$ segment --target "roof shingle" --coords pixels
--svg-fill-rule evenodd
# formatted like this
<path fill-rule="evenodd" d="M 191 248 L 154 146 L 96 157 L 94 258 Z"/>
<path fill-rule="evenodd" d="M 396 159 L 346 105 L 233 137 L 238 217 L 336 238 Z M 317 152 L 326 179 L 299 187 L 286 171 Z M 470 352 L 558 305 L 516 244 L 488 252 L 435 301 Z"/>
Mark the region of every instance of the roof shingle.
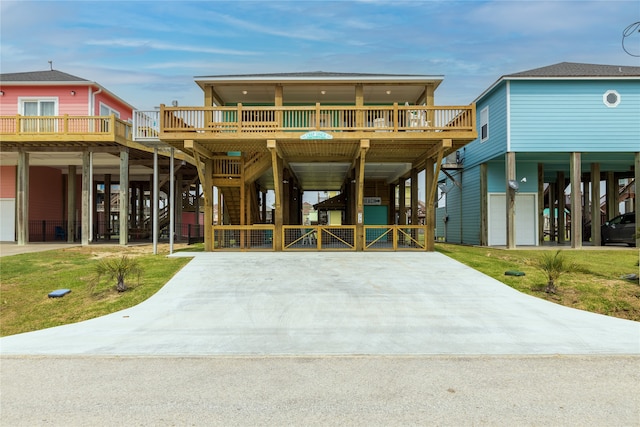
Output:
<path fill-rule="evenodd" d="M 25 72 L 0 74 L 0 81 L 5 82 L 88 82 L 88 80 L 66 73 L 56 70 L 47 70 L 43 71 Z"/>

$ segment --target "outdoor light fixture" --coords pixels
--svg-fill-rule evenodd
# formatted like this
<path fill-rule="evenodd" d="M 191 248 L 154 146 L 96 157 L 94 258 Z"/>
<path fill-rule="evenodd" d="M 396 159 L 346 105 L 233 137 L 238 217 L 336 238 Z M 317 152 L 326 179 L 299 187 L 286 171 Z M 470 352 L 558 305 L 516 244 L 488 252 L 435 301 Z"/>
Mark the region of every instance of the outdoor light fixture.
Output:
<path fill-rule="evenodd" d="M 326 91 L 325 90 L 321 90 L 321 94 L 324 95 L 326 94 Z"/>
<path fill-rule="evenodd" d="M 76 91 L 72 90 L 70 92 L 71 96 L 75 96 L 76 95 Z"/>
<path fill-rule="evenodd" d="M 514 180 L 509 180 L 508 182 L 509 188 L 516 192 L 519 190 L 519 185 L 518 181 Z"/>
<path fill-rule="evenodd" d="M 4 96 L 4 91 L 0 91 L 0 96 Z"/>
<path fill-rule="evenodd" d="M 248 93 L 247 90 L 243 90 L 242 93 L 244 95 L 246 95 Z"/>
<path fill-rule="evenodd" d="M 387 90 L 386 93 L 388 95 L 392 94 L 391 93 L 391 90 Z"/>

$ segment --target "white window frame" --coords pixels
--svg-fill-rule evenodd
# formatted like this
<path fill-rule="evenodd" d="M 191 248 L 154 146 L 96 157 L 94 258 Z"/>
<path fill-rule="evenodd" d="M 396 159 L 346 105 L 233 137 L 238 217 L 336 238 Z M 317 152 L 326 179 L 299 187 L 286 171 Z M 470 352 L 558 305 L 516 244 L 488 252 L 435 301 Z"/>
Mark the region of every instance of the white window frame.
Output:
<path fill-rule="evenodd" d="M 480 136 L 481 142 L 484 142 L 489 139 L 489 106 L 485 106 L 480 112 Z M 486 134 L 483 135 L 483 129 L 486 125 Z"/>
<path fill-rule="evenodd" d="M 100 102 L 99 105 L 99 112 L 102 113 L 103 108 L 107 109 L 110 112 L 106 115 L 110 116 L 111 114 L 115 115 L 116 118 L 120 118 L 120 114 L 119 112 L 108 105 L 102 102 Z M 103 116 L 103 114 L 99 114 L 101 115 L 99 116 Z"/>
<path fill-rule="evenodd" d="M 52 116 L 59 116 L 59 97 L 40 97 L 34 96 L 32 97 L 18 97 L 18 114 L 24 117 L 48 117 L 41 114 L 41 102 L 53 102 L 54 106 L 54 111 Z M 25 119 L 21 121 L 20 132 L 37 133 L 48 133 L 57 132 L 58 124 L 56 119 L 46 121 L 42 120 Z M 34 116 L 25 116 L 25 102 L 38 102 L 38 114 Z"/>
<path fill-rule="evenodd" d="M 27 102 L 38 102 L 38 113 L 40 113 L 40 102 L 54 102 L 54 116 L 58 116 L 59 102 L 59 97 L 18 97 L 18 115 L 24 115 L 24 104 Z M 39 117 L 42 114 L 38 114 Z"/>

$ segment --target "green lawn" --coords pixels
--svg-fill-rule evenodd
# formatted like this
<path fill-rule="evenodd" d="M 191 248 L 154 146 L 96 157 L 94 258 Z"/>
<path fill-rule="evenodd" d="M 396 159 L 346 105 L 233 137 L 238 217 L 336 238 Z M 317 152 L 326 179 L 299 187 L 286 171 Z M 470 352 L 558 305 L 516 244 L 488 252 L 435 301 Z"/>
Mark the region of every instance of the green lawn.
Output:
<path fill-rule="evenodd" d="M 160 255 L 153 255 L 151 246 L 120 247 L 95 245 L 4 257 L 0 258 L 0 337 L 86 320 L 133 306 L 145 300 L 155 293 L 188 262 L 188 258 L 166 258 L 167 245 L 159 245 Z M 545 276 L 532 265 L 532 261 L 541 255 L 541 250 L 505 250 L 436 243 L 436 250 L 484 273 L 522 292 L 567 306 L 632 320 L 640 321 L 640 285 L 619 277 L 632 273 L 638 273 L 638 249 L 608 250 L 566 250 L 561 252 L 576 264 L 574 269 L 560 277 L 556 283 L 559 292 L 549 295 L 543 291 L 546 284 Z M 95 266 L 104 257 L 126 254 L 137 259 L 144 272 L 138 282 L 135 278 L 128 281 L 129 290 L 121 293 L 115 292 L 115 283 L 103 281 L 94 286 Z M 48 293 L 61 288 L 71 289 L 71 294 L 61 298 L 47 298 Z M 507 270 L 524 271 L 525 277 L 505 276 Z M 202 244 L 185 247 L 190 251 L 202 251 Z"/>
<path fill-rule="evenodd" d="M 156 292 L 177 272 L 189 262 L 189 258 L 168 258 L 164 256 L 154 256 L 150 246 L 124 248 L 111 246 L 89 246 L 10 256 L 0 258 L 0 336 L 4 336 L 86 320 L 133 306 L 147 299 Z M 143 272 L 138 282 L 137 277 L 126 282 L 130 289 L 122 293 L 115 292 L 115 282 L 102 281 L 95 284 L 95 265 L 106 256 L 118 256 L 125 254 L 138 260 Z M 61 298 L 48 298 L 49 292 L 63 288 L 70 289 L 71 293 Z"/>
<path fill-rule="evenodd" d="M 593 250 L 576 250 L 566 249 L 561 252 L 574 267 L 571 271 L 562 275 L 556 283 L 558 290 L 554 295 L 543 292 L 547 282 L 546 276 L 534 266 L 536 259 L 540 257 L 543 250 L 508 250 L 437 243 L 436 250 L 508 285 L 522 292 L 566 306 L 621 318 L 640 321 L 640 287 L 638 283 L 620 278 L 629 274 L 639 274 L 639 252 L 636 248 Z M 507 276 L 504 272 L 514 270 L 524 272 L 526 276 Z"/>

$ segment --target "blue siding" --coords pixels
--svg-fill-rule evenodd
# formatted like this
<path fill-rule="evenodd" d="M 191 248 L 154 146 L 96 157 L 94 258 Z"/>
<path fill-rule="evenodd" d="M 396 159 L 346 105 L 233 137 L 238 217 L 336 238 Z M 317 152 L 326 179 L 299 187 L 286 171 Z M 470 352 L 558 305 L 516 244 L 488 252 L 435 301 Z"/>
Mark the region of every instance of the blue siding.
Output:
<path fill-rule="evenodd" d="M 640 80 L 630 81 L 511 81 L 510 95 L 511 111 L 511 151 L 534 152 L 631 152 L 638 151 L 640 147 Z M 603 95 L 609 90 L 615 90 L 619 93 L 621 101 L 616 108 L 607 107 L 603 102 Z"/>
<path fill-rule="evenodd" d="M 503 154 L 506 150 L 507 133 L 506 122 L 506 87 L 504 84 L 500 87 L 496 88 L 491 94 L 476 105 L 478 138 L 463 148 L 464 162 L 464 167 L 471 167 L 485 162 L 495 157 Z M 480 138 L 481 132 L 481 123 L 480 119 L 481 111 L 488 106 L 489 108 L 489 137 L 485 142 L 481 142 Z"/>
<path fill-rule="evenodd" d="M 467 168 L 463 171 L 453 175 L 457 182 L 460 183 L 461 188 L 455 185 L 447 177 L 447 185 L 449 189 L 446 196 L 446 214 L 448 217 L 448 221 L 445 225 L 446 229 L 446 241 L 453 243 L 480 244 L 480 229 L 481 219 L 480 212 L 481 208 L 480 203 L 481 199 L 480 188 L 480 166 L 469 169 Z"/>
<path fill-rule="evenodd" d="M 462 243 L 461 226 L 462 225 L 461 196 L 460 189 L 456 186 L 450 183 L 449 182 L 450 189 L 447 194 L 446 205 L 446 214 L 448 217 L 448 221 L 446 224 L 446 241 L 453 243 Z M 455 178 L 459 181 L 460 177 L 459 175 Z"/>
<path fill-rule="evenodd" d="M 462 242 L 466 244 L 480 245 L 481 205 L 480 182 L 480 167 L 477 166 L 471 169 L 465 169 L 462 175 L 462 238 Z"/>
<path fill-rule="evenodd" d="M 518 160 L 518 156 L 516 153 L 516 179 L 519 183 L 519 192 L 537 192 L 537 177 L 538 173 L 537 166 L 537 162 L 524 162 Z M 488 192 L 493 193 L 504 193 L 506 189 L 505 172 L 505 163 L 504 159 L 493 161 L 488 163 L 488 168 L 487 172 L 488 178 Z M 522 178 L 526 178 L 526 182 L 521 182 Z"/>

